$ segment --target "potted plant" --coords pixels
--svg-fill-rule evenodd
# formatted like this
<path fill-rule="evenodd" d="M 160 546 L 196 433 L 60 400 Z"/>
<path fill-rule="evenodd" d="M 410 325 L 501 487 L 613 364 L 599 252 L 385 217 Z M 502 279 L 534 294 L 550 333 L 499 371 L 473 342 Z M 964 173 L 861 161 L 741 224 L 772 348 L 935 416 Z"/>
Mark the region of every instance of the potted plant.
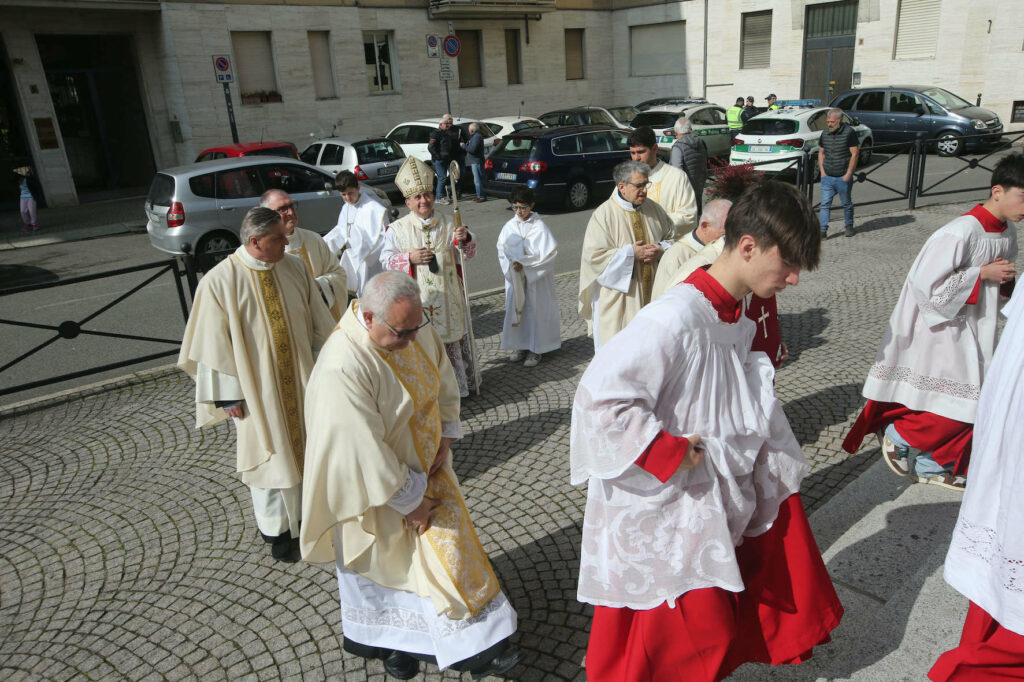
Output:
<path fill-rule="evenodd" d="M 257 104 L 262 101 L 261 96 L 259 92 L 241 92 L 241 98 L 242 104 Z"/>
<path fill-rule="evenodd" d="M 282 95 L 278 91 L 274 90 L 271 90 L 262 92 L 262 101 L 270 103 L 277 103 L 282 102 Z"/>

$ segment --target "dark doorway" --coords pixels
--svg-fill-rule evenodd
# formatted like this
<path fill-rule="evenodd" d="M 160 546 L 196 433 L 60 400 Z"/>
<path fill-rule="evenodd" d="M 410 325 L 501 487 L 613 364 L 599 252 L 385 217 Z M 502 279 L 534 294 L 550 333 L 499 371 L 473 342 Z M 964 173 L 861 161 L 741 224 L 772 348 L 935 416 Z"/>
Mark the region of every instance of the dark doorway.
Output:
<path fill-rule="evenodd" d="M 0 210 L 18 209 L 19 201 L 19 191 L 13 172 L 14 168 L 32 165 L 24 127 L 15 93 L 13 78 L 3 41 L 0 36 L 0 179 Z M 38 206 L 43 202 L 37 197 Z"/>
<path fill-rule="evenodd" d="M 137 60 L 131 37 L 126 35 L 37 35 L 36 39 L 76 189 L 80 202 L 145 193 L 156 171 L 135 66 Z"/>
<path fill-rule="evenodd" d="M 824 105 L 830 103 L 833 97 L 851 87 L 858 6 L 857 0 L 846 0 L 839 2 L 813 5 L 806 7 L 805 26 L 805 45 L 801 97 L 807 99 L 820 99 Z"/>

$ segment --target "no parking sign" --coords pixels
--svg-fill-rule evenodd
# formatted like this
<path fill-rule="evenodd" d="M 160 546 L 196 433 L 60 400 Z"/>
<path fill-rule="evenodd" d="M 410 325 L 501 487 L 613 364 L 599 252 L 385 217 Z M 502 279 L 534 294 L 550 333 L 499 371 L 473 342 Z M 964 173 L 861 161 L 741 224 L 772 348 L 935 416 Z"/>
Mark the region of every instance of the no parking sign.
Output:
<path fill-rule="evenodd" d="M 461 50 L 461 43 L 457 36 L 453 34 L 450 34 L 444 38 L 443 45 L 443 49 L 446 55 L 453 58 L 458 56 Z"/>
<path fill-rule="evenodd" d="M 232 67 L 231 69 L 230 57 L 226 55 L 214 55 L 213 60 L 215 71 L 215 76 L 218 83 L 230 83 L 234 81 Z"/>

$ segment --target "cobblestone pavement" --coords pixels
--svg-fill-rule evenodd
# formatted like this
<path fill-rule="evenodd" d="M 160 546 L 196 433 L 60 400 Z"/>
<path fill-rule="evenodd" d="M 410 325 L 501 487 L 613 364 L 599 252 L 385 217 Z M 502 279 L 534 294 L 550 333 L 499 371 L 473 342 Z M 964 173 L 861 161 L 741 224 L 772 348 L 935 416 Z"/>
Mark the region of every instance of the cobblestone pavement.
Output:
<path fill-rule="evenodd" d="M 201 431 L 193 429 L 192 382 L 176 370 L 162 370 L 0 414 L 0 679 L 304 679 L 385 680 L 382 664 L 354 658 L 341 651 L 337 595 L 332 566 L 275 564 L 256 535 L 248 492 L 233 475 L 234 433 L 228 425 Z M 508 680 L 582 680 L 590 610 L 574 600 L 585 491 L 568 485 L 568 421 L 574 388 L 593 351 L 575 311 L 576 276 L 559 277 L 564 344 L 533 369 L 509 364 L 498 344 L 504 306 L 502 294 L 477 297 L 472 308 L 483 361 L 484 393 L 464 402 L 465 437 L 455 449 L 456 465 L 470 509 L 503 587 L 519 614 L 518 643 L 525 659 Z M 781 324 L 792 358 L 777 374 L 777 389 L 814 469 L 802 489 L 808 508 L 815 509 L 865 469 L 878 451 L 844 454 L 839 444 L 861 403 L 859 390 L 910 262 L 929 233 L 952 217 L 959 207 L 875 216 L 860 221 L 857 238 L 833 237 L 826 242 L 822 266 L 779 297 Z M 458 674 L 426 666 L 419 680 L 460 679 Z"/>

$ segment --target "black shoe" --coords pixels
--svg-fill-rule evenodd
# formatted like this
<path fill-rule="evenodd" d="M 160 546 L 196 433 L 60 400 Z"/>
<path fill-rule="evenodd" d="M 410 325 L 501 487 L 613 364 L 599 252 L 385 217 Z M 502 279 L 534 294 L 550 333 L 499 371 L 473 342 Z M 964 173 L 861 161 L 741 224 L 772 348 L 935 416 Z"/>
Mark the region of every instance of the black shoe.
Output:
<path fill-rule="evenodd" d="M 407 680 L 416 676 L 419 671 L 419 662 L 409 654 L 396 650 L 391 652 L 384 660 L 384 667 L 387 673 L 391 676 L 401 680 Z"/>
<path fill-rule="evenodd" d="M 853 237 L 856 233 L 854 227 L 851 225 L 846 225 L 845 228 L 845 236 L 848 237 Z"/>
<path fill-rule="evenodd" d="M 477 680 L 492 675 L 500 675 L 510 670 L 518 664 L 522 656 L 521 652 L 512 648 L 508 648 L 502 653 L 495 656 L 482 667 L 471 670 L 472 679 Z"/>
<path fill-rule="evenodd" d="M 293 563 L 297 562 L 299 557 L 298 542 L 291 539 L 290 534 L 287 533 L 278 537 L 271 545 L 271 555 L 275 560 L 289 563 Z"/>
<path fill-rule="evenodd" d="M 286 539 L 290 540 L 291 538 L 290 530 L 286 530 L 284 533 L 278 536 L 270 536 L 262 533 L 262 531 L 258 531 L 260 536 L 266 544 L 272 544 L 276 542 L 281 539 Z"/>

